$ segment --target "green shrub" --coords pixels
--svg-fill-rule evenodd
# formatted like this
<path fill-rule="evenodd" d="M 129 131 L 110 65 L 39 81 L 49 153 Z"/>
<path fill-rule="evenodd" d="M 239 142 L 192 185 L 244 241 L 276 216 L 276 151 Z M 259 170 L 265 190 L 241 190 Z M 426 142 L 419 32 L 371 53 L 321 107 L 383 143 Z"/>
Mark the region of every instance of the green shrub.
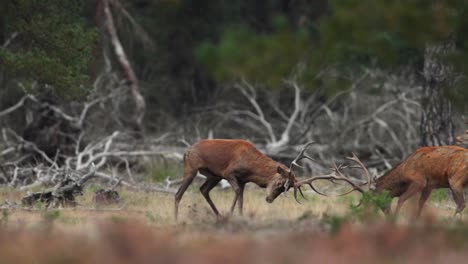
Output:
<path fill-rule="evenodd" d="M 336 234 L 340 230 L 343 225 L 344 224 L 350 221 L 350 219 L 348 215 L 341 216 L 333 215 L 324 215 L 322 222 L 326 226 L 328 227 L 331 234 Z"/>
<path fill-rule="evenodd" d="M 446 189 L 436 189 L 438 190 L 434 190 L 431 195 L 431 201 L 435 202 L 439 202 L 439 203 L 447 199 L 447 195 L 448 193 Z"/>
<path fill-rule="evenodd" d="M 42 215 L 44 221 L 49 222 L 53 222 L 58 219 L 60 218 L 61 214 L 62 213 L 58 210 L 53 210 L 51 211 L 44 211 Z"/>
<path fill-rule="evenodd" d="M 360 203 L 356 206 L 351 204 L 349 214 L 351 218 L 356 219 L 362 221 L 372 221 L 378 218 L 379 213 L 381 210 L 381 208 L 385 208 L 391 205 L 392 199 L 387 191 L 385 191 L 379 194 L 373 194 L 369 192 L 363 193 Z"/>
<path fill-rule="evenodd" d="M 160 182 L 164 181 L 167 177 L 171 177 L 172 179 L 180 177 L 182 173 L 180 166 L 172 165 L 168 165 L 164 166 L 156 166 L 151 168 L 146 172 L 145 179 L 146 179 L 153 182 Z"/>

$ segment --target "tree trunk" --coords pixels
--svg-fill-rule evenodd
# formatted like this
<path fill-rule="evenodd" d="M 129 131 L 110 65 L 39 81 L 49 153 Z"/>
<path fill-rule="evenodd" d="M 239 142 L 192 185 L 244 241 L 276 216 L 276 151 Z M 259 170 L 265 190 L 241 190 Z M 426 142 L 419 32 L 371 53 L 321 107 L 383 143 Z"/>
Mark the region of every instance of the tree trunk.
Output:
<path fill-rule="evenodd" d="M 452 116 L 452 104 L 445 96 L 444 89 L 453 85 L 452 76 L 452 68 L 443 61 L 443 56 L 454 49 L 454 41 L 450 40 L 445 43 L 438 45 L 427 45 L 425 53 L 423 75 L 423 83 L 422 114 L 420 127 L 421 137 L 421 146 L 428 146 L 453 145 L 455 142 L 455 128 Z"/>
<path fill-rule="evenodd" d="M 102 0 L 100 4 L 102 4 L 102 7 L 98 5 L 98 9 L 102 8 L 104 18 L 104 23 L 108 34 L 110 39 L 111 44 L 114 50 L 115 55 L 123 71 L 124 75 L 128 82 L 133 100 L 134 100 L 134 111 L 132 120 L 134 121 L 133 128 L 138 134 L 142 136 L 143 132 L 143 120 L 146 108 L 145 100 L 140 91 L 138 79 L 132 67 L 118 36 L 115 26 L 112 14 L 110 8 L 111 0 Z"/>

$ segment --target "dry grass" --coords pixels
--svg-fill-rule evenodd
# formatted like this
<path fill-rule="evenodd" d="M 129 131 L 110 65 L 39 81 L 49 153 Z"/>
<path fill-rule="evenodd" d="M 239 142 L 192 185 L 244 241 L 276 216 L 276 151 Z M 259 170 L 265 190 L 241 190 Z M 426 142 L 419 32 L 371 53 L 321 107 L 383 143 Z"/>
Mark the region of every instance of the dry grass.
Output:
<path fill-rule="evenodd" d="M 124 206 L 123 210 L 114 210 L 122 205 L 93 210 L 92 191 L 88 190 L 78 201 L 81 206 L 76 209 L 64 209 L 60 210 L 59 226 L 70 227 L 88 227 L 96 221 L 108 218 L 121 219 L 136 219 L 149 225 L 162 228 L 175 225 L 174 218 L 174 199 L 173 195 L 161 193 L 150 193 L 119 190 Z M 350 200 L 349 198 L 324 198 L 313 195 L 307 195 L 308 199 L 301 204 L 296 203 L 291 195 L 278 197 L 274 203 L 270 204 L 265 202 L 265 191 L 252 186 L 246 190 L 244 200 L 244 217 L 239 217 L 237 207 L 231 220 L 244 221 L 254 225 L 267 225 L 279 221 L 293 221 L 307 215 L 313 218 L 320 219 L 324 213 L 331 214 L 344 214 Z M 197 190 L 187 191 L 181 202 L 180 207 L 179 225 L 187 226 L 212 223 L 216 224 L 216 218 L 201 194 Z M 39 206 L 33 210 L 18 210 L 9 212 L 8 223 L 13 224 L 17 223 L 24 224 L 34 224 L 42 221 L 45 212 Z M 211 195 L 217 207 L 223 215 L 227 215 L 234 196 L 232 190 L 218 190 L 214 189 Z M 0 194 L 0 200 L 19 201 L 23 193 L 13 189 L 1 189 Z"/>
<path fill-rule="evenodd" d="M 411 206 L 400 216 L 397 224 L 383 220 L 348 224 L 344 224 L 336 234 L 330 233 L 326 216 L 341 216 L 347 214 L 350 202 L 357 203 L 358 195 L 339 198 L 329 198 L 308 194 L 308 200 L 298 205 L 290 193 L 287 197 L 281 196 L 271 205 L 264 201 L 265 191 L 252 186 L 246 190 L 243 218 L 237 215 L 217 221 L 201 195 L 195 187 L 183 197 L 180 209 L 180 221 L 175 224 L 173 216 L 174 196 L 158 193 L 143 193 L 121 190 L 120 194 L 125 205 L 124 209 L 111 211 L 115 206 L 92 211 L 92 187 L 79 200 L 82 208 L 45 211 L 41 209 L 4 211 L 0 220 L 0 258 L 2 263 L 95 263 L 99 262 L 120 263 L 144 263 L 149 262 L 188 263 L 283 263 L 287 262 L 350 263 L 374 263 L 378 262 L 421 263 L 425 261 L 453 263 L 467 256 L 468 230 L 447 216 L 452 214 L 452 209 L 435 207 L 433 202 L 427 205 L 424 220 L 414 225 L 408 216 Z M 232 202 L 233 196 L 231 189 L 223 191 L 214 189 L 212 196 L 220 211 L 226 214 Z M 10 189 L 0 189 L 0 200 L 18 201 L 23 193 Z"/>
<path fill-rule="evenodd" d="M 86 228 L 100 220 L 111 218 L 116 220 L 135 219 L 146 224 L 160 228 L 170 227 L 180 225 L 197 227 L 201 224 L 216 224 L 216 218 L 200 193 L 195 188 L 186 192 L 181 202 L 179 212 L 179 222 L 175 224 L 174 215 L 174 199 L 173 195 L 161 193 L 150 193 L 119 190 L 123 204 L 99 209 L 94 209 L 92 198 L 94 188 L 88 188 L 84 195 L 78 199 L 80 206 L 75 209 L 61 209 L 58 225 L 67 228 Z M 268 226 L 280 222 L 290 222 L 305 218 L 314 219 L 318 221 L 322 219 L 324 215 L 345 215 L 351 204 L 357 204 L 360 195 L 351 195 L 344 197 L 327 197 L 306 193 L 307 200 L 302 200 L 302 204 L 296 203 L 292 194 L 279 196 L 271 205 L 265 202 L 266 191 L 251 185 L 245 192 L 244 203 L 244 216 L 240 217 L 236 208 L 234 215 L 230 217 L 231 221 L 245 222 L 254 226 Z M 47 213 L 40 206 L 31 210 L 15 210 L 8 213 L 8 225 L 18 224 L 33 225 L 41 222 Z M 217 207 L 223 215 L 227 216 L 234 197 L 232 190 L 224 190 L 214 189 L 211 194 L 213 200 Z M 453 209 L 448 206 L 435 207 L 435 203 L 429 202 L 425 208 L 425 214 L 440 219 L 444 219 L 452 215 Z M 24 193 L 14 189 L 2 188 L 0 192 L 0 200 L 19 201 Z M 404 222 L 409 219 L 415 203 L 410 201 L 400 217 L 400 222 Z M 123 205 L 122 211 L 117 209 Z"/>

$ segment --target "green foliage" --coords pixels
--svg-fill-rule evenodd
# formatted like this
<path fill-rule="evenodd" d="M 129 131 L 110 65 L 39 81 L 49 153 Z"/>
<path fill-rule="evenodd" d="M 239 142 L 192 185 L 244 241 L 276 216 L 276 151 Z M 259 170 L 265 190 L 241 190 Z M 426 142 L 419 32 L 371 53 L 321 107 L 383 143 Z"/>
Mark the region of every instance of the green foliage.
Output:
<path fill-rule="evenodd" d="M 392 198 L 387 191 L 385 191 L 379 194 L 375 194 L 368 192 L 363 193 L 359 206 L 350 205 L 349 216 L 354 219 L 360 220 L 361 221 L 365 220 L 367 221 L 371 221 L 377 218 L 382 208 L 386 208 L 390 206 L 392 201 Z"/>
<path fill-rule="evenodd" d="M 119 223 L 124 223 L 128 221 L 129 220 L 125 217 L 118 215 L 112 215 L 111 217 L 111 221 L 114 223 L 118 224 Z"/>
<path fill-rule="evenodd" d="M 63 215 L 63 216 L 59 218 L 60 223 L 62 223 L 68 225 L 77 225 L 83 222 L 82 221 L 80 218 L 72 216 Z"/>
<path fill-rule="evenodd" d="M 6 227 L 8 223 L 9 219 L 9 213 L 7 209 L 3 209 L 2 212 L 2 216 L 0 220 L 0 222 L 1 226 Z"/>
<path fill-rule="evenodd" d="M 257 33 L 244 24 L 233 26 L 225 30 L 218 45 L 210 42 L 206 42 L 199 46 L 196 51 L 197 58 L 216 79 L 220 81 L 225 81 L 234 79 L 245 78 L 252 82 L 265 84 L 271 87 L 276 87 L 281 84 L 282 80 L 292 74 L 294 70 L 299 63 L 307 63 L 309 57 L 314 47 L 308 32 L 304 30 L 292 30 L 288 25 L 287 21 L 284 17 L 278 16 L 273 21 L 273 31 L 269 33 Z"/>
<path fill-rule="evenodd" d="M 146 219 L 151 223 L 153 223 L 153 224 L 161 222 L 161 216 L 156 214 L 156 215 L 149 211 L 148 210 L 145 214 Z"/>
<path fill-rule="evenodd" d="M 42 210 L 46 208 L 46 203 L 43 202 L 39 200 L 35 200 L 37 201 L 34 204 L 34 208 L 40 210 Z"/>
<path fill-rule="evenodd" d="M 324 215 L 324 217 L 322 221 L 325 225 L 329 227 L 330 231 L 330 233 L 334 234 L 338 233 L 343 225 L 348 222 L 349 222 L 349 217 L 345 216 L 329 215 Z"/>
<path fill-rule="evenodd" d="M 322 20 L 320 28 L 321 44 L 323 51 L 327 51 L 327 59 L 338 60 L 377 58 L 383 63 L 393 64 L 406 63 L 416 60 L 422 55 L 426 44 L 439 42 L 447 39 L 462 22 L 464 9 L 468 5 L 462 1 L 441 1 L 431 4 L 424 0 L 408 1 L 398 1 L 350 0 L 346 1 L 334 0 L 331 3 L 331 14 Z"/>
<path fill-rule="evenodd" d="M 175 178 L 182 174 L 180 167 L 180 165 L 176 164 L 167 164 L 169 165 L 161 166 L 156 166 L 152 168 L 149 169 L 146 173 L 146 174 L 145 178 L 153 182 L 161 182 L 165 180 L 168 176 L 172 178 Z"/>
<path fill-rule="evenodd" d="M 454 76 L 450 77 L 456 81 L 453 87 L 444 88 L 445 95 L 461 110 L 468 111 L 466 104 L 468 99 L 467 78 L 462 76 L 468 76 L 468 2 L 463 0 L 440 1 L 432 2 L 421 0 L 408 1 L 398 0 L 392 1 L 378 0 L 330 0 L 331 13 L 320 21 L 319 33 L 320 37 L 319 51 L 322 56 L 319 63 L 359 64 L 369 66 L 378 65 L 385 68 L 397 68 L 403 65 L 412 65 L 415 72 L 421 72 L 425 53 L 427 45 L 440 44 L 454 38 L 457 48 L 452 52 L 445 55 L 441 60 L 446 60 L 447 64 L 454 66 Z"/>
<path fill-rule="evenodd" d="M 27 85 L 26 87 L 35 87 L 29 92 L 39 92 L 47 86 L 52 88 L 54 93 L 60 96 L 68 98 L 84 94 L 87 90 L 88 70 L 96 37 L 96 31 L 85 24 L 84 19 L 80 15 L 82 11 L 82 5 L 81 1 L 63 0 L 7 0 L 0 12 L 5 25 L 2 33 L 7 37 L 17 31 L 18 35 L 7 49 L 0 49 L 0 58 L 2 69 L 9 76 L 19 77 L 18 81 L 38 84 L 34 86 Z"/>
<path fill-rule="evenodd" d="M 58 210 L 53 210 L 51 211 L 44 211 L 42 215 L 42 216 L 44 220 L 45 221 L 49 223 L 53 222 L 61 217 L 61 212 Z"/>
<path fill-rule="evenodd" d="M 349 208 L 346 214 L 342 216 L 334 215 L 325 215 L 322 221 L 325 225 L 329 227 L 331 233 L 335 233 L 339 231 L 343 224 L 356 221 L 369 223 L 374 221 L 380 218 L 381 212 L 381 208 L 385 208 L 391 206 L 392 198 L 387 191 L 385 191 L 379 194 L 375 194 L 368 192 L 363 193 L 360 203 L 358 205 L 354 205 L 352 199 L 348 200 L 349 204 Z"/>
<path fill-rule="evenodd" d="M 311 210 L 307 210 L 303 212 L 297 219 L 298 223 L 299 222 L 312 218 L 314 216 Z"/>
<path fill-rule="evenodd" d="M 430 198 L 431 198 L 432 201 L 437 202 L 441 202 L 447 199 L 447 189 L 437 189 L 433 191 Z"/>

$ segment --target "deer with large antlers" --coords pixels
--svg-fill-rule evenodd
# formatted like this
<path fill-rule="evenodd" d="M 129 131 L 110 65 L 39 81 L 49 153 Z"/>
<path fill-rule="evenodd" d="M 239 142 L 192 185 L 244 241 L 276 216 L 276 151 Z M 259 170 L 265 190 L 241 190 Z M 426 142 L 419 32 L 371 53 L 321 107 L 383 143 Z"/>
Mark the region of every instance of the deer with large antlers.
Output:
<path fill-rule="evenodd" d="M 354 162 L 358 165 L 350 167 L 358 167 L 362 169 L 367 179 L 367 186 L 372 193 L 377 194 L 387 191 L 391 197 L 399 197 L 395 213 L 397 213 L 405 201 L 417 193 L 421 193 L 419 205 L 415 216 L 419 216 L 425 203 L 430 195 L 433 189 L 442 188 L 448 188 L 452 191 L 453 197 L 457 206 L 455 214 L 461 213 L 465 206 L 463 189 L 468 183 L 468 149 L 456 146 L 440 146 L 438 147 L 423 147 L 418 149 L 407 158 L 400 163 L 381 177 L 377 179 L 372 179 L 364 164 L 359 160 L 355 154 L 347 159 Z M 365 190 L 360 185 L 355 183 L 341 171 L 346 167 L 333 165 L 332 174 L 314 177 L 295 183 L 295 189 L 305 184 L 311 185 L 316 180 L 324 179 L 329 180 L 340 180 L 348 182 L 353 188 L 342 196 L 356 190 L 364 194 Z M 387 214 L 391 212 L 390 207 L 380 208 Z"/>
<path fill-rule="evenodd" d="M 286 166 L 271 159 L 256 149 L 254 145 L 244 140 L 213 139 L 200 141 L 191 146 L 185 153 L 184 158 L 184 172 L 182 184 L 175 195 L 175 216 L 177 220 L 179 203 L 184 193 L 195 177 L 198 172 L 206 176 L 206 182 L 199 188 L 202 194 L 210 206 L 215 215 L 219 217 L 219 212 L 211 199 L 209 193 L 222 179 L 228 180 L 234 190 L 235 194 L 234 200 L 230 209 L 232 215 L 237 202 L 239 212 L 242 216 L 243 206 L 243 196 L 245 184 L 251 181 L 262 188 L 267 188 L 267 193 L 266 202 L 271 203 L 283 192 L 294 186 L 297 180 L 292 170 L 292 166 L 302 159 L 306 158 L 312 159 L 304 154 L 305 149 L 312 143 L 308 143 L 292 163 L 290 167 Z"/>

